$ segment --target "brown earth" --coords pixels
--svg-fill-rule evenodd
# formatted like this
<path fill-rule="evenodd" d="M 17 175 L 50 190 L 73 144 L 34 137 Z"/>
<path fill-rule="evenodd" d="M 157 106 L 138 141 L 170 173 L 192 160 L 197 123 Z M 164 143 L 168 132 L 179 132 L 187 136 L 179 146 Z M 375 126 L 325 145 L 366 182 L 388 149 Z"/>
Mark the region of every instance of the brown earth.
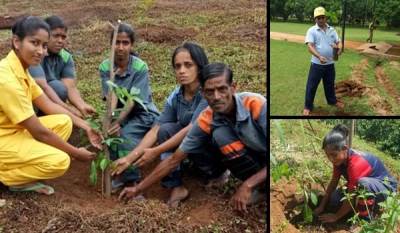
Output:
<path fill-rule="evenodd" d="M 249 214 L 244 216 L 234 211 L 228 202 L 241 182 L 232 178 L 227 185 L 219 189 L 206 189 L 204 183 L 208 182 L 191 169 L 184 177 L 185 184 L 190 191 L 190 198 L 177 210 L 166 208 L 164 204 L 169 198 L 170 192 L 157 183 L 144 193 L 146 200 L 124 204 L 117 201 L 117 197 L 106 198 L 101 193 L 101 172 L 99 176 L 99 181 L 94 187 L 89 181 L 90 163 L 73 160 L 67 173 L 61 177 L 43 182 L 54 187 L 56 193 L 50 197 L 33 193 L 12 193 L 5 186 L 0 184 L 0 198 L 7 199 L 7 205 L 0 208 L 0 232 L 246 232 L 265 232 L 267 203 L 265 202 L 249 207 Z M 29 14 L 44 17 L 50 14 L 57 14 L 63 17 L 69 26 L 69 49 L 83 51 L 86 57 L 105 53 L 104 48 L 110 42 L 103 36 L 109 32 L 109 28 L 92 24 L 99 20 L 114 20 L 119 18 L 135 25 L 131 16 L 140 10 L 138 4 L 120 0 L 111 1 L 85 0 L 59 1 L 40 0 L 36 1 L 20 1 L 4 0 L 0 6 L 0 20 L 9 15 L 15 19 L 25 14 L 28 8 Z M 145 40 L 150 43 L 175 46 L 186 40 L 197 41 L 200 30 L 209 30 L 211 34 L 217 32 L 218 44 L 225 45 L 227 39 L 251 44 L 255 47 L 265 50 L 266 36 L 266 25 L 244 21 L 242 25 L 238 24 L 224 32 L 216 30 L 216 27 L 202 28 L 178 28 L 173 25 L 162 24 L 158 25 L 149 24 L 136 27 L 135 31 L 138 37 L 137 42 Z M 265 8 L 265 1 L 240 2 L 236 1 L 205 1 L 197 2 L 180 0 L 166 1 L 159 0 L 152 3 L 147 12 L 147 16 L 156 18 L 212 10 L 218 11 L 223 10 L 229 15 L 232 9 L 246 9 Z M 3 58 L 10 51 L 10 38 L 2 35 L 0 39 L 0 54 Z M 156 161 L 142 170 L 142 178 L 147 177 L 159 161 Z M 75 129 L 69 141 L 73 145 L 78 145 L 80 138 Z M 89 38 L 79 37 L 81 30 L 91 31 L 94 35 Z M 88 69 L 85 65 L 75 62 L 76 69 Z M 229 33 L 235 33 L 233 38 Z"/>

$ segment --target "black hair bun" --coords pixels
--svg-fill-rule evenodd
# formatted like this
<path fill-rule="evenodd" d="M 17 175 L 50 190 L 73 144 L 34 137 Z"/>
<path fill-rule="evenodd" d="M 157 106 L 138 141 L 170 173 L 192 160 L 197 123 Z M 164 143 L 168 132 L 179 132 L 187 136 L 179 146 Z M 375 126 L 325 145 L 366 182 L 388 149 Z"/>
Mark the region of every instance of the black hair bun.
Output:
<path fill-rule="evenodd" d="M 346 137 L 347 137 L 349 133 L 349 129 L 345 126 L 347 125 L 341 124 L 337 124 L 339 125 L 335 125 L 333 129 L 335 131 L 339 131 Z"/>

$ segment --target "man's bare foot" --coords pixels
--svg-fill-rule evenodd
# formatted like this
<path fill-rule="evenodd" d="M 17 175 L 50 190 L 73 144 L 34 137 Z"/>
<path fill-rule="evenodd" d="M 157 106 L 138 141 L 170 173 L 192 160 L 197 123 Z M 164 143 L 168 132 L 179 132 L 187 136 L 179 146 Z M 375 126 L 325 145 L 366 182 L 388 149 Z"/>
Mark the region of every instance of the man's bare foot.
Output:
<path fill-rule="evenodd" d="M 187 189 L 182 185 L 177 187 L 172 188 L 172 190 L 170 198 L 167 203 L 168 206 L 176 208 L 188 198 L 190 191 Z"/>
<path fill-rule="evenodd" d="M 55 192 L 54 191 L 50 186 L 39 187 L 42 186 L 43 186 L 41 183 L 37 182 L 33 182 L 24 184 L 21 185 L 9 186 L 10 189 L 14 189 L 14 191 L 20 191 L 18 190 L 25 191 L 32 191 L 43 194 L 47 195 L 51 195 Z M 33 190 L 28 190 L 30 188 L 35 188 L 33 187 L 38 186 L 38 188 L 32 189 Z M 27 190 L 25 190 L 26 188 Z"/>

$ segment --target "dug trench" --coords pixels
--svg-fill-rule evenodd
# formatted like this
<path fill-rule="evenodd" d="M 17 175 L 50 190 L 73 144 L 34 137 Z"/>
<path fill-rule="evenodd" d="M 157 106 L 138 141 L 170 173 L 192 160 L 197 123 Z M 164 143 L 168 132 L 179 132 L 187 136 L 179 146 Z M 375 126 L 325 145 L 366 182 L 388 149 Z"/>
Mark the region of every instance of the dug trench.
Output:
<path fill-rule="evenodd" d="M 266 211 L 266 202 L 249 207 L 249 214 L 245 216 L 234 211 L 229 204 L 230 197 L 238 184 L 237 180 L 233 179 L 224 187 L 217 189 L 205 189 L 206 180 L 197 174 L 195 170 L 189 170 L 184 177 L 185 186 L 190 190 L 190 197 L 177 209 L 168 208 L 165 204 L 169 198 L 170 192 L 157 183 L 150 187 L 144 194 L 147 200 L 137 201 L 131 201 L 126 204 L 118 201 L 117 196 L 105 197 L 101 192 L 101 172 L 99 172 L 99 179 L 96 185 L 92 185 L 90 181 L 90 162 L 80 162 L 72 159 L 69 170 L 62 177 L 42 182 L 55 188 L 55 195 L 47 196 L 34 193 L 13 193 L 5 186 L 0 183 L 1 198 L 7 199 L 7 205 L 0 208 L 0 232 L 160 232 L 164 231 L 171 232 L 193 232 L 200 231 L 200 228 L 212 230 L 217 228 L 226 232 L 243 232 L 247 229 L 253 232 L 264 232 L 266 227 L 265 215 Z M 160 161 L 156 161 L 142 169 L 142 180 L 147 176 Z M 76 145 L 81 141 L 78 132 L 75 128 L 69 142 Z"/>
<path fill-rule="evenodd" d="M 368 105 L 373 108 L 375 112 L 379 115 L 385 116 L 389 116 L 394 115 L 392 107 L 389 103 L 387 99 L 381 96 L 376 88 L 365 84 L 366 77 L 364 72 L 369 66 L 369 60 L 365 58 L 361 62 L 361 64 L 353 65 L 354 70 L 351 75 L 351 79 L 347 79 L 335 84 L 335 90 L 337 98 L 339 99 L 345 96 L 355 98 L 363 98 L 366 93 L 369 97 Z M 394 101 L 398 105 L 400 105 L 400 96 L 397 90 L 392 81 L 385 73 L 385 68 L 381 66 L 379 61 L 374 68 L 374 75 L 377 82 L 380 86 Z M 395 61 L 390 62 L 393 69 L 398 69 L 398 63 Z"/>

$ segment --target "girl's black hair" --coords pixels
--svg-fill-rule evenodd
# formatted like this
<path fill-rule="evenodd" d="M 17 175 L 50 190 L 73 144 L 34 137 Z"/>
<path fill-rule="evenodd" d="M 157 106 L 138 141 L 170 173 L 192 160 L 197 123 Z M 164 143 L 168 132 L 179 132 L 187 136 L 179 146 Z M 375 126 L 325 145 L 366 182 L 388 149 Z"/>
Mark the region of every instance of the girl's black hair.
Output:
<path fill-rule="evenodd" d="M 39 29 L 43 29 L 44 30 L 50 35 L 50 29 L 47 23 L 43 20 L 37 17 L 32 16 L 28 16 L 15 22 L 12 28 L 12 34 L 17 36 L 21 42 L 26 36 L 31 36 L 35 34 Z M 14 47 L 13 41 L 11 46 L 14 51 L 15 49 L 15 45 Z"/>
<path fill-rule="evenodd" d="M 193 61 L 197 64 L 199 72 L 209 63 L 208 59 L 204 50 L 202 47 L 196 44 L 188 42 L 184 42 L 183 44 L 177 47 L 174 51 L 172 55 L 171 63 L 173 68 L 175 67 L 174 60 L 177 54 L 180 52 L 185 50 L 188 51 Z"/>
<path fill-rule="evenodd" d="M 349 129 L 343 124 L 339 124 L 334 126 L 333 130 L 330 131 L 324 138 L 323 142 L 322 149 L 324 149 L 328 147 L 332 150 L 338 151 L 342 151 L 345 145 L 347 145 L 347 137 L 349 133 Z"/>
<path fill-rule="evenodd" d="M 67 25 L 63 19 L 59 16 L 55 15 L 53 15 L 48 17 L 44 20 L 49 26 L 51 31 L 52 30 L 59 28 L 67 30 L 66 31 L 68 30 Z"/>
<path fill-rule="evenodd" d="M 231 68 L 227 65 L 224 63 L 218 62 L 216 63 L 212 63 L 207 65 L 202 71 L 200 76 L 199 77 L 200 84 L 203 89 L 205 83 L 208 79 L 215 78 L 220 76 L 225 75 L 228 85 L 232 84 L 233 78 L 233 73 Z"/>
<path fill-rule="evenodd" d="M 127 34 L 130 39 L 131 44 L 134 44 L 135 40 L 135 34 L 134 30 L 130 24 L 122 23 L 120 23 L 118 30 L 118 34 L 124 32 Z M 112 30 L 110 34 L 110 43 L 112 43 L 114 32 L 114 30 Z M 131 50 L 130 53 L 132 55 L 138 57 L 137 53 L 135 51 Z"/>

